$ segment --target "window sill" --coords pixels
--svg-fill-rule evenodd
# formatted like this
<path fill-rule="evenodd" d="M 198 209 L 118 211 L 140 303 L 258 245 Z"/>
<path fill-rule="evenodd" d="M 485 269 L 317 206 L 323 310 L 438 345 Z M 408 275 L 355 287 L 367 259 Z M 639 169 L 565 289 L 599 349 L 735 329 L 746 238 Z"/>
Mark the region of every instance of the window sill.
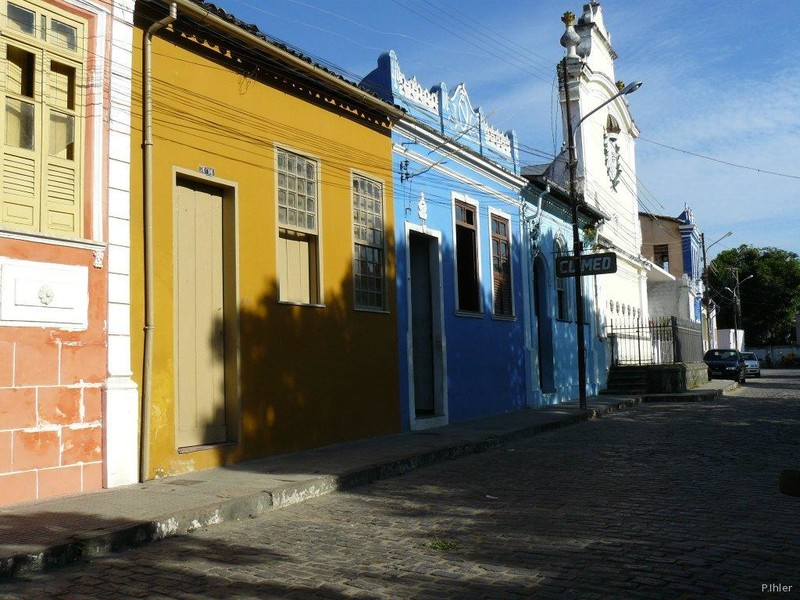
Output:
<path fill-rule="evenodd" d="M 496 321 L 516 322 L 516 316 L 514 315 L 492 315 L 492 319 Z"/>
<path fill-rule="evenodd" d="M 483 319 L 485 314 L 481 311 L 467 311 L 455 309 L 455 316 L 462 317 L 478 319 Z"/>
<path fill-rule="evenodd" d="M 388 310 L 384 309 L 379 309 L 360 307 L 354 307 L 354 311 L 357 312 L 368 313 L 382 315 L 389 315 L 392 313 Z"/>
<path fill-rule="evenodd" d="M 308 303 L 287 301 L 278 300 L 278 305 L 295 306 L 301 307 L 320 308 L 326 308 L 326 304 Z"/>
<path fill-rule="evenodd" d="M 85 249 L 95 251 L 100 250 L 104 250 L 107 245 L 103 242 L 99 242 L 80 238 L 56 237 L 40 233 L 19 231 L 3 229 L 0 232 L 0 238 L 43 243 L 58 246 Z"/>

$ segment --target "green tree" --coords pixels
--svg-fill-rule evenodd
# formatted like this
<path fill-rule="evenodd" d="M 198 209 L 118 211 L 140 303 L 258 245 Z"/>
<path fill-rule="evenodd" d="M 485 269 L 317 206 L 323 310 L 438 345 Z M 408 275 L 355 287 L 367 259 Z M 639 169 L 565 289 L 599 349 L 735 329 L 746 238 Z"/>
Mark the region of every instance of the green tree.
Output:
<path fill-rule="evenodd" d="M 739 328 L 745 331 L 747 344 L 755 345 L 785 344 L 794 338 L 796 313 L 800 308 L 800 257 L 795 253 L 771 247 L 757 248 L 743 244 L 737 248 L 721 252 L 709 265 L 708 279 L 710 296 L 719 308 L 717 327 L 723 328 L 734 328 L 735 294 L 737 278 L 740 283 L 738 294 L 740 309 Z"/>

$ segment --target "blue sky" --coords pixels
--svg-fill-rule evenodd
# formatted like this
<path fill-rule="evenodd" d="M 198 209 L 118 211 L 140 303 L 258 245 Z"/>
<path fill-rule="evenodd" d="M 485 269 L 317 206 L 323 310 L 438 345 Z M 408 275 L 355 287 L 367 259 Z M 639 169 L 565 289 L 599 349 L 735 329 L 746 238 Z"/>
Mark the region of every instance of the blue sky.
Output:
<path fill-rule="evenodd" d="M 642 80 L 645 85 L 627 99 L 641 133 L 637 146 L 640 209 L 676 217 L 688 203 L 709 245 L 730 230 L 734 234 L 714 245 L 708 259 L 721 250 L 747 244 L 759 247 L 774 246 L 800 254 L 800 64 L 796 57 L 796 0 L 725 1 L 721 0 L 608 0 L 601 2 L 612 45 L 618 55 L 616 77 L 625 81 Z M 558 41 L 564 29 L 559 17 L 567 10 L 580 14 L 584 2 L 569 0 L 370 0 L 216 0 L 216 4 L 246 22 L 255 23 L 263 33 L 293 45 L 311 57 L 357 79 L 372 71 L 381 52 L 394 49 L 402 71 L 429 88 L 443 81 L 451 89 L 458 83 L 465 83 L 474 106 L 481 106 L 493 126 L 515 130 L 524 149 L 523 162 L 543 163 L 542 154 L 554 154 L 562 142 L 554 69 L 564 52 Z"/>

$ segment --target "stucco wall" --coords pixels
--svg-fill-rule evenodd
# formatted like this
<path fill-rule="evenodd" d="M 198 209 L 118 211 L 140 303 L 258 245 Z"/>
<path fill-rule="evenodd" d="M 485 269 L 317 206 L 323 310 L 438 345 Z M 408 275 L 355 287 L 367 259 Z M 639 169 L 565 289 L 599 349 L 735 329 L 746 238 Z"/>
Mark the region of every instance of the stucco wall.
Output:
<path fill-rule="evenodd" d="M 340 104 L 339 99 L 294 82 L 283 83 L 266 72 L 262 77 L 219 55 L 217 46 L 208 49 L 164 31 L 154 41 L 154 163 L 156 266 L 156 320 L 150 477 L 188 471 L 225 463 L 397 431 L 400 427 L 397 397 L 395 295 L 392 285 L 388 285 L 386 312 L 354 311 L 352 271 L 353 258 L 351 174 L 354 169 L 384 183 L 387 280 L 394 278 L 391 158 L 389 130 L 362 118 L 363 112 Z M 175 436 L 174 317 L 172 202 L 176 169 L 197 173 L 200 165 L 214 170 L 207 183 L 224 182 L 236 185 L 238 271 L 237 278 L 241 404 L 238 442 L 183 454 L 177 452 Z M 281 304 L 278 298 L 275 145 L 315 158 L 319 165 L 321 306 Z M 131 259 L 135 289 L 142 289 L 142 241 L 141 181 L 134 175 Z M 143 323 L 143 298 L 134 296 L 131 310 L 132 331 L 140 331 Z M 141 114 L 141 67 L 137 59 L 134 69 L 134 114 Z M 141 151 L 134 140 L 132 173 L 141 173 Z M 132 356 L 142 356 L 142 337 L 135 335 Z M 137 27 L 134 45 L 139 56 L 143 31 Z"/>
<path fill-rule="evenodd" d="M 1 239 L 0 254 L 15 257 L 19 265 L 30 264 L 28 277 L 35 278 L 42 265 L 64 265 L 81 269 L 88 275 L 87 285 L 75 292 L 88 298 L 86 327 L 35 326 L 15 327 L 6 322 L 0 329 L 0 505 L 41 499 L 59 495 L 100 489 L 103 483 L 101 394 L 106 373 L 105 308 L 106 290 L 104 268 L 94 266 L 94 251 L 81 248 L 70 248 L 33 242 Z M 15 285 L 5 270 L 4 286 Z M 65 301 L 56 285 L 57 301 Z"/>

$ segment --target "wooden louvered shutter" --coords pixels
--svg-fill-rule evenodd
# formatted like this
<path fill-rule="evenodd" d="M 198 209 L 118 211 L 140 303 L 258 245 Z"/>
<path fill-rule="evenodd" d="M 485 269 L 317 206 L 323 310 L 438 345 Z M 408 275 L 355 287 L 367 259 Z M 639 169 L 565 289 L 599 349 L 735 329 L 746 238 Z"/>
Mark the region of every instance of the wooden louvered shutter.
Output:
<path fill-rule="evenodd" d="M 491 234 L 493 270 L 494 302 L 494 315 L 508 317 L 513 316 L 511 276 L 510 233 L 508 220 L 493 216 L 491 216 Z"/>
<path fill-rule="evenodd" d="M 82 183 L 84 88 L 83 83 L 85 48 L 80 45 L 85 25 L 60 10 L 49 10 L 38 3 L 20 0 L 6 3 L 7 13 L 0 45 L 0 183 L 0 228 L 39 232 L 60 237 L 83 237 Z"/>
<path fill-rule="evenodd" d="M 40 116 L 41 107 L 35 95 L 40 86 L 39 73 L 40 57 L 36 51 L 20 44 L 10 44 L 4 41 L 0 45 L 0 55 L 3 69 L 0 87 L 3 92 L 2 136 L 3 150 L 0 159 L 0 188 L 2 192 L 0 199 L 0 225 L 13 229 L 38 230 L 40 205 L 38 184 L 41 159 L 38 144 L 40 137 Z"/>
<path fill-rule="evenodd" d="M 42 212 L 41 231 L 62 236 L 79 236 L 81 232 L 81 210 L 79 178 L 81 123 L 75 108 L 81 103 L 76 97 L 79 92 L 76 83 L 80 74 L 79 67 L 65 64 L 61 61 L 53 60 L 45 53 L 45 78 L 44 87 L 45 101 L 43 125 L 45 132 L 43 148 L 45 171 L 42 183 Z"/>

